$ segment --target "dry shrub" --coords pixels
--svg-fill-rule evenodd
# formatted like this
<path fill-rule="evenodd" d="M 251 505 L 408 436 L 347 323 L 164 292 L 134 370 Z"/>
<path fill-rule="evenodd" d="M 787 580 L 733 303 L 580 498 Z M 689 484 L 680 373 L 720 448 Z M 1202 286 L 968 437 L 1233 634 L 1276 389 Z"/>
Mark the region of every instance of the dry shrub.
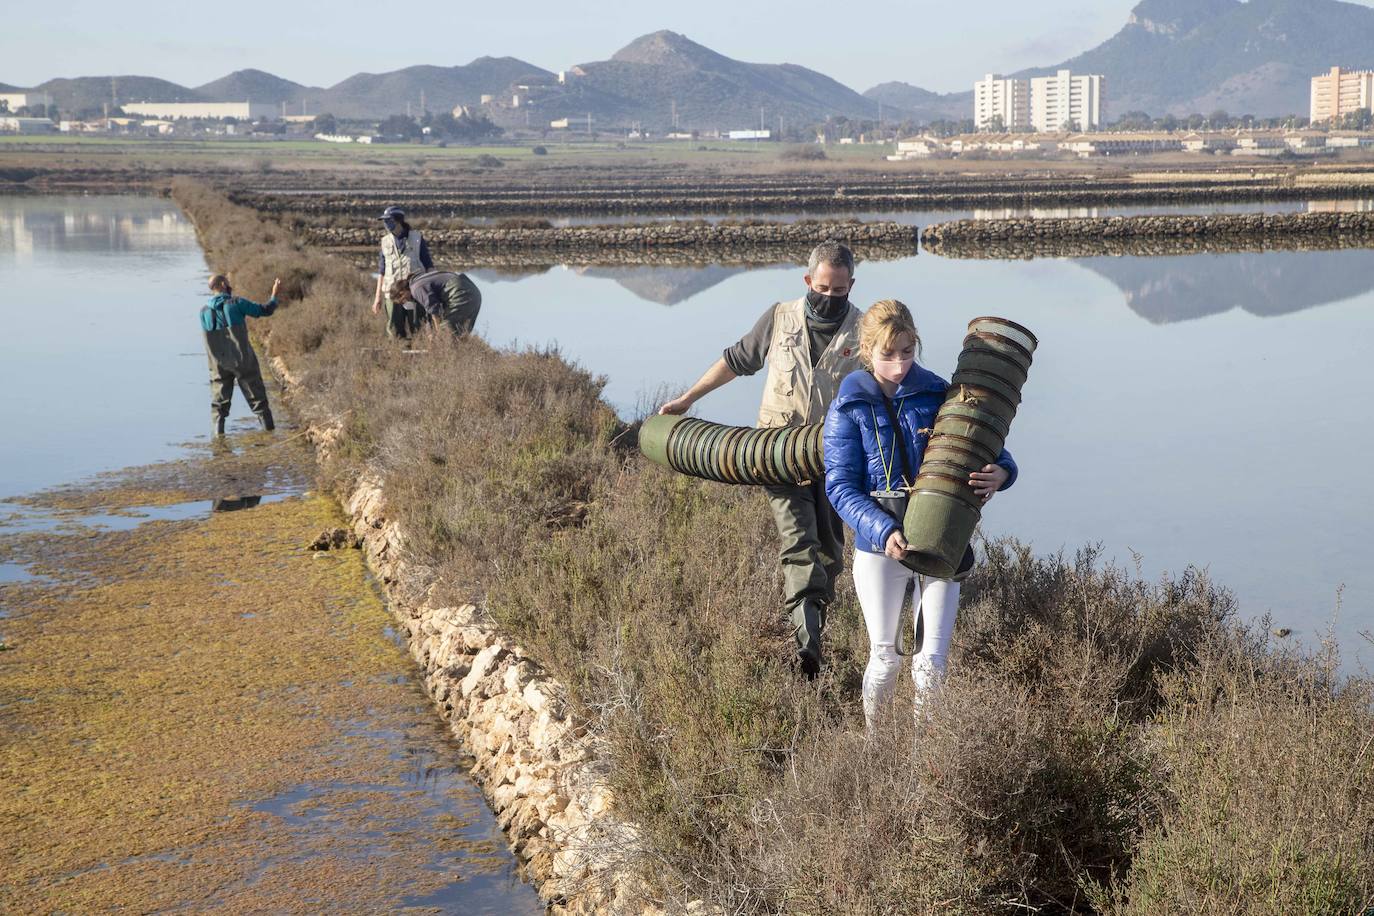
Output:
<path fill-rule="evenodd" d="M 775 535 L 760 493 L 686 479 L 624 454 L 625 428 L 600 398 L 601 381 L 549 352 L 498 352 L 476 339 L 429 338 L 420 354 L 402 354 L 370 312 L 372 283 L 338 259 L 298 246 L 290 232 L 202 187 L 178 181 L 176 197 L 195 220 L 208 256 L 247 291 L 295 267 L 299 295 L 268 322 L 271 346 L 305 376 L 293 406 L 307 418 L 343 420 L 346 436 L 323 473 L 341 490 L 366 469 L 382 472 L 391 510 L 410 535 L 406 550 L 443 597 L 478 599 L 566 685 L 605 751 L 620 813 L 640 823 L 654 853 L 646 870 L 671 904 L 702 898 L 731 912 L 886 913 L 1047 911 L 1216 912 L 1352 912 L 1374 896 L 1370 688 L 1310 659 L 1285 657 L 1236 630 L 1231 599 L 1195 570 L 1151 584 L 1100 563 L 1095 552 L 1041 558 L 1011 541 L 984 545 L 985 560 L 965 588 L 949 680 L 922 722 L 911 721 L 909 683 L 890 721 L 865 742 L 858 687 L 869 647 L 847 576 L 826 629 L 828 671 L 809 685 L 790 667 L 791 637 L 781 613 Z"/>
<path fill-rule="evenodd" d="M 1162 678 L 1164 707 L 1151 729 L 1151 740 L 1158 744 L 1168 802 L 1163 816 L 1146 831 L 1134 851 L 1134 862 L 1125 879 L 1096 895 L 1102 910 L 1126 914 L 1238 912 L 1273 914 L 1341 914 L 1369 912 L 1374 896 L 1374 683 L 1340 678 L 1333 654 L 1305 657 L 1274 653 L 1242 633 L 1208 646 L 1193 665 Z"/>

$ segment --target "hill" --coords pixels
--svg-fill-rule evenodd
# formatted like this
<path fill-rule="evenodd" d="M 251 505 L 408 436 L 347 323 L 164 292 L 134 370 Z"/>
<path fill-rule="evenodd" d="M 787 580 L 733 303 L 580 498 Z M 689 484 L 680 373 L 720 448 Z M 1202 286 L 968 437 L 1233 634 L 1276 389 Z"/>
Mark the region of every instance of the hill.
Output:
<path fill-rule="evenodd" d="M 34 88 L 51 94 L 56 105 L 63 111 L 76 112 L 86 109 L 98 109 L 102 104 L 113 100 L 119 103 L 146 101 L 158 102 L 199 101 L 203 98 L 193 89 L 153 77 L 126 75 L 51 79 Z"/>
<path fill-rule="evenodd" d="M 198 87 L 194 91 L 204 98 L 219 101 L 246 101 L 296 104 L 307 94 L 317 95 L 325 90 L 305 86 L 256 69 L 243 69 Z"/>
<path fill-rule="evenodd" d="M 969 117 L 972 109 L 972 92 L 942 94 L 923 89 L 904 82 L 894 81 L 881 84 L 863 92 L 864 96 L 889 108 L 907 111 L 913 119 L 919 121 L 932 121 L 942 119 L 961 119 Z"/>
<path fill-rule="evenodd" d="M 582 64 L 573 70 L 576 76 L 563 95 L 541 102 L 541 108 L 552 117 L 583 115 L 579 105 L 603 123 L 639 122 L 652 130 L 673 127 L 674 110 L 679 128 L 746 129 L 762 126 L 777 129 L 781 117 L 784 126 L 835 116 L 877 118 L 878 104 L 827 76 L 799 65 L 748 63 L 729 58 L 672 31 L 659 31 L 636 39 L 605 61 Z"/>
<path fill-rule="evenodd" d="M 483 94 L 504 95 L 513 84 L 532 82 L 541 84 L 555 82 L 555 75 L 549 71 L 513 57 L 492 58 L 483 56 L 466 65 L 447 67 L 421 65 L 381 74 L 359 73 L 325 90 L 311 90 L 305 94 L 311 112 L 329 112 L 341 117 L 381 118 L 391 114 L 405 112 L 408 101 L 418 113 L 423 92 L 426 109 L 437 112 L 449 111 L 456 105 L 478 105 Z"/>
<path fill-rule="evenodd" d="M 1134 8 L 1122 30 L 1099 46 L 1053 67 L 1024 71 L 1020 75 L 1040 75 L 1064 67 L 1080 72 L 1105 74 L 1109 117 L 1131 110 L 1181 115 L 1223 108 L 1233 113 L 1270 117 L 1309 111 L 1310 78 L 1336 66 L 1360 69 L 1374 67 L 1374 9 L 1333 0 L 1144 0 Z"/>

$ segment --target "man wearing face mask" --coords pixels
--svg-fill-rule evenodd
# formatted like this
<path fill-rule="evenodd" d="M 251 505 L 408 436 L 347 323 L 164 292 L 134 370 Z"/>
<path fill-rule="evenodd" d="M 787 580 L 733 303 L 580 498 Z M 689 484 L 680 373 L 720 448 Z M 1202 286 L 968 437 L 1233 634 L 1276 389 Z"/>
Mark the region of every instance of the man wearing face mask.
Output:
<path fill-rule="evenodd" d="M 827 241 L 816 247 L 809 256 L 805 296 L 770 306 L 746 335 L 726 351 L 687 392 L 661 406 L 660 414 L 682 414 L 703 396 L 739 376 L 752 375 L 767 364 L 768 372 L 758 420 L 760 427 L 799 426 L 822 422 L 843 378 L 858 367 L 860 311 L 847 300 L 855 278 L 853 252 L 837 241 Z M 799 665 L 809 678 L 820 672 L 821 635 L 837 579 L 843 569 L 844 530 L 825 494 L 823 479 L 803 485 L 765 487 L 779 535 L 785 599 L 797 642 Z"/>

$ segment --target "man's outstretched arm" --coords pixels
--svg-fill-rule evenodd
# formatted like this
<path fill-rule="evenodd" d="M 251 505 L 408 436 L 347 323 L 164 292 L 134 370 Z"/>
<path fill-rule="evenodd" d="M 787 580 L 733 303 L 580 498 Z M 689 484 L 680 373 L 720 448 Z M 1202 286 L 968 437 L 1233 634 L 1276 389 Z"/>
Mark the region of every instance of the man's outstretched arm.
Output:
<path fill-rule="evenodd" d="M 663 404 L 658 410 L 659 414 L 679 415 L 684 413 L 700 398 L 738 377 L 736 373 L 728 366 L 724 358 L 719 358 L 688 391 L 678 397 Z"/>

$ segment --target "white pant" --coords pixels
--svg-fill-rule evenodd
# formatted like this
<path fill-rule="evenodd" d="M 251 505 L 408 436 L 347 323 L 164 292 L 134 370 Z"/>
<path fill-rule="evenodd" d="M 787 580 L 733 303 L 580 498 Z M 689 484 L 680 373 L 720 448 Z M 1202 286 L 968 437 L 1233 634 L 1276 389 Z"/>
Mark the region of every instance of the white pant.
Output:
<path fill-rule="evenodd" d="M 890 699 L 901 664 L 896 644 L 906 585 L 918 576 L 915 572 L 883 554 L 856 550 L 853 558 L 852 573 L 870 640 L 870 655 L 863 679 L 863 702 L 866 719 L 871 729 L 882 705 Z M 921 576 L 917 613 L 925 619 L 921 651 L 913 657 L 912 673 L 919 707 L 924 694 L 935 687 L 944 674 L 957 612 L 960 589 L 959 582 Z"/>

